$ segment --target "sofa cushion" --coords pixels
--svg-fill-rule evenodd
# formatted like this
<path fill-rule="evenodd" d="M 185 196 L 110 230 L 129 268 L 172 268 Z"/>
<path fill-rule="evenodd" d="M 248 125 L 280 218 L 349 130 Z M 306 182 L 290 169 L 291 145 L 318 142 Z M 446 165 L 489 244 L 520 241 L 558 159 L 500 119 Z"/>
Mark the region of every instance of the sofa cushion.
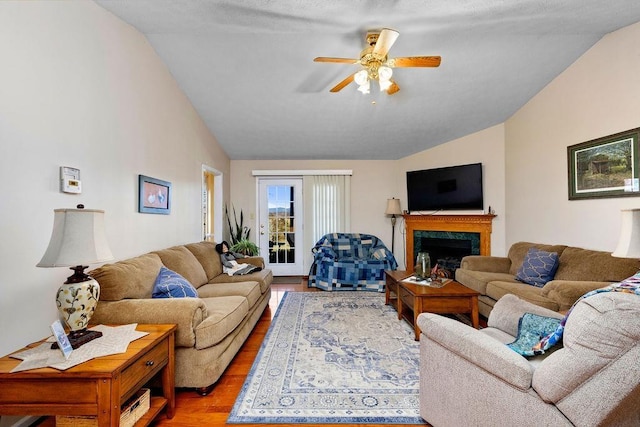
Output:
<path fill-rule="evenodd" d="M 505 273 L 499 273 L 461 269 L 456 269 L 455 276 L 456 280 L 465 286 L 482 294 L 486 294 L 486 288 L 488 283 L 495 280 L 502 281 L 515 281 L 513 275 Z"/>
<path fill-rule="evenodd" d="M 620 258 L 612 257 L 609 252 L 597 251 L 573 247 L 569 247 L 564 250 L 559 259 L 559 266 L 554 279 L 562 280 L 589 281 L 619 282 L 635 274 L 640 268 L 640 261 L 633 258 Z"/>
<path fill-rule="evenodd" d="M 217 344 L 238 327 L 246 317 L 249 311 L 249 307 L 247 299 L 241 296 L 222 296 L 224 297 L 206 298 L 202 298 L 207 308 L 208 317 L 195 328 L 195 334 L 196 338 L 195 349 L 204 349 Z"/>
<path fill-rule="evenodd" d="M 204 269 L 208 280 L 209 281 L 222 273 L 222 266 L 220 256 L 215 249 L 215 242 L 202 241 L 204 242 L 193 243 L 185 245 L 186 248 L 193 253 Z"/>
<path fill-rule="evenodd" d="M 197 298 L 198 294 L 195 288 L 183 277 L 177 273 L 163 266 L 160 271 L 156 279 L 152 293 L 152 298 L 183 298 L 188 297 Z"/>
<path fill-rule="evenodd" d="M 530 248 L 527 253 L 519 270 L 516 275 L 517 280 L 534 286 L 541 287 L 553 278 L 558 267 L 558 253 L 545 251 L 535 248 Z"/>
<path fill-rule="evenodd" d="M 234 276 L 230 276 L 226 274 L 222 274 L 210 280 L 210 283 L 233 283 L 251 281 L 256 281 L 260 284 L 261 294 L 268 290 L 273 279 L 273 275 L 271 269 L 263 269 L 263 270 L 245 275 Z"/>
<path fill-rule="evenodd" d="M 101 290 L 100 300 L 107 301 L 116 301 L 128 298 L 134 298 L 139 299 L 151 297 L 155 281 L 162 266 L 162 261 L 158 255 L 150 253 L 133 258 L 116 262 L 112 264 L 106 264 L 88 273 L 100 284 Z"/>
<path fill-rule="evenodd" d="M 247 282 L 220 283 L 206 284 L 198 288 L 198 295 L 203 298 L 226 296 L 241 296 L 247 298 L 250 308 L 252 308 L 259 300 L 262 294 L 259 283 L 254 281 L 245 281 Z"/>
<path fill-rule="evenodd" d="M 203 284 L 208 282 L 207 276 L 203 267 L 193 253 L 184 246 L 177 246 L 158 251 L 152 252 L 159 256 L 165 266 L 170 269 L 181 275 L 191 283 L 196 289 Z"/>
<path fill-rule="evenodd" d="M 535 287 L 530 285 L 515 281 L 492 281 L 487 284 L 486 291 L 486 295 L 497 301 L 502 297 L 508 294 L 514 294 L 524 300 L 549 309 L 554 311 L 558 311 L 558 304 L 554 301 L 547 298 L 542 295 L 542 288 Z"/>

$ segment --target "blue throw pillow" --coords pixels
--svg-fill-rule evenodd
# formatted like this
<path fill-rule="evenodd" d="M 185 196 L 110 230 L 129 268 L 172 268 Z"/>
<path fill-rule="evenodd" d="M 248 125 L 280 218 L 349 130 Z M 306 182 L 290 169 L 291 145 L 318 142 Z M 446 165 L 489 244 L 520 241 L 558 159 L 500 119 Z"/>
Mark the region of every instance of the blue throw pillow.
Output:
<path fill-rule="evenodd" d="M 152 294 L 152 298 L 171 298 L 198 297 L 196 289 L 181 275 L 163 266 L 162 266 L 155 282 Z"/>
<path fill-rule="evenodd" d="M 552 280 L 558 267 L 558 254 L 554 252 L 548 252 L 534 248 L 530 248 L 525 257 L 522 265 L 516 275 L 516 280 L 538 287 L 543 287 L 548 281 Z"/>

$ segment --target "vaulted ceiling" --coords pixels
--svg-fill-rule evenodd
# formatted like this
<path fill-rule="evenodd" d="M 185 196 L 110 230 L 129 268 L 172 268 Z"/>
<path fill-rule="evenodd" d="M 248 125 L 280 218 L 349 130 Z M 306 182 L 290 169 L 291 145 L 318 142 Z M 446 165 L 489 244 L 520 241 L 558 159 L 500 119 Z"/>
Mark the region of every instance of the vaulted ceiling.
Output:
<path fill-rule="evenodd" d="M 607 33 L 640 21 L 640 2 L 636 0 L 429 0 L 312 0 L 94 0 L 145 35 L 231 159 L 398 159 L 503 122 Z M 390 51 L 389 57 L 441 55 L 442 62 L 439 68 L 395 68 L 393 76 L 401 91 L 391 96 L 373 86 L 370 95 L 361 95 L 354 82 L 335 94 L 328 90 L 358 69 L 360 65 L 313 63 L 316 56 L 359 58 L 368 30 L 386 28 L 396 29 L 401 34 Z"/>

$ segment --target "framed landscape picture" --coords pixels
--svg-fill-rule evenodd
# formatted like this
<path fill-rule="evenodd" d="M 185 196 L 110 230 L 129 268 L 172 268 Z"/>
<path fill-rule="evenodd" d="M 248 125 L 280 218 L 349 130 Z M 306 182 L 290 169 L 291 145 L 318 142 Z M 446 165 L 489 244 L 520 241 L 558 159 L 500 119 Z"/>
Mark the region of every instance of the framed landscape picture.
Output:
<path fill-rule="evenodd" d="M 639 196 L 640 192 L 638 164 L 638 150 L 640 127 L 631 130 L 574 145 L 568 147 L 569 200 L 597 198 L 635 196 Z"/>
<path fill-rule="evenodd" d="M 139 202 L 138 211 L 141 213 L 166 214 L 170 214 L 171 202 L 171 183 L 166 181 L 161 180 L 142 175 L 139 175 Z"/>

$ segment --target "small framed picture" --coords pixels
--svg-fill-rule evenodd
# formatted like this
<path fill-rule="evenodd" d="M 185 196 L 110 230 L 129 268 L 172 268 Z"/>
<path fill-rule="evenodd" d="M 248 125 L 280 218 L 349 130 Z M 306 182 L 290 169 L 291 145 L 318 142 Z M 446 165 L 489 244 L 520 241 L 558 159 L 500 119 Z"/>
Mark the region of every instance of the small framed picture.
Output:
<path fill-rule="evenodd" d="M 139 175 L 139 195 L 138 212 L 142 213 L 165 214 L 170 214 L 171 204 L 172 188 L 170 182 L 157 179 L 142 175 Z"/>
<path fill-rule="evenodd" d="M 638 150 L 640 127 L 623 132 L 574 145 L 568 147 L 569 200 L 634 196 L 640 196 Z"/>
<path fill-rule="evenodd" d="M 55 321 L 55 322 L 51 324 L 51 329 L 59 348 L 66 359 L 68 359 L 73 351 L 71 343 L 70 343 L 63 327 L 59 319 Z"/>

